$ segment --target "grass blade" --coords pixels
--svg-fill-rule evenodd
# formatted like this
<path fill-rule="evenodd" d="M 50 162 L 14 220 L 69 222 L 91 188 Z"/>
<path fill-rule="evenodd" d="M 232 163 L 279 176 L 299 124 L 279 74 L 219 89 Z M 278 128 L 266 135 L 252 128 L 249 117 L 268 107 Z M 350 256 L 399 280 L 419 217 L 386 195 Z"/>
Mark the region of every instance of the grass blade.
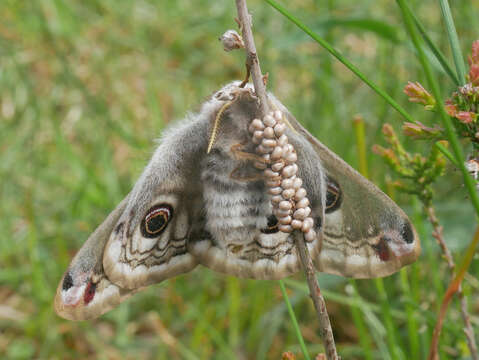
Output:
<path fill-rule="evenodd" d="M 289 11 L 273 0 L 264 0 L 302 30 L 343 64 L 386 101 L 408 121 L 413 121 L 412 116 L 389 95 L 369 79 L 353 64 L 335 49 L 331 45 L 293 15 Z"/>
<path fill-rule="evenodd" d="M 409 6 L 406 4 L 406 9 L 409 13 L 415 24 L 418 30 L 425 42 L 433 53 L 438 61 L 441 65 L 447 74 L 457 86 L 461 85 L 456 75 L 451 67 L 447 61 L 443 53 L 437 48 L 428 35 L 422 24 L 416 16 L 411 10 Z"/>
<path fill-rule="evenodd" d="M 353 121 L 354 132 L 355 134 L 356 146 L 358 154 L 359 167 L 359 171 L 364 177 L 369 178 L 368 169 L 367 158 L 366 151 L 367 153 L 366 146 L 365 125 L 364 121 L 361 116 L 356 116 Z"/>
<path fill-rule="evenodd" d="M 362 313 L 359 308 L 355 307 L 351 307 L 350 309 L 353 320 L 358 333 L 359 341 L 361 348 L 363 352 L 364 359 L 369 360 L 373 360 L 372 344 L 372 340 L 370 335 L 366 328 Z M 352 295 L 354 298 L 359 299 L 360 295 L 357 290 L 357 286 L 354 279 L 350 279 L 349 283 L 351 287 Z"/>
<path fill-rule="evenodd" d="M 446 147 L 439 142 L 436 142 L 434 145 L 447 159 L 457 167 L 459 167 L 459 166 L 456 160 Z"/>
<path fill-rule="evenodd" d="M 229 344 L 232 349 L 236 349 L 239 343 L 240 335 L 240 305 L 241 293 L 240 284 L 238 279 L 234 277 L 229 277 L 227 281 L 228 294 L 230 299 L 228 313 L 229 311 L 229 321 L 228 334 Z"/>
<path fill-rule="evenodd" d="M 386 289 L 385 290 L 384 282 L 382 278 L 376 278 L 374 280 L 376 288 L 381 305 L 381 312 L 384 317 L 385 326 L 387 331 L 386 332 L 386 336 L 390 352 L 391 358 L 393 359 L 402 359 L 401 352 L 400 353 L 401 346 L 397 341 L 397 337 L 393 321 Z"/>
<path fill-rule="evenodd" d="M 442 15 L 445 23 L 448 36 L 458 76 L 460 84 L 465 84 L 465 75 L 466 73 L 464 61 L 461 50 L 457 34 L 451 12 L 448 1 L 446 0 L 439 0 Z"/>
<path fill-rule="evenodd" d="M 435 327 L 428 360 L 434 360 L 438 357 L 437 352 L 438 344 L 440 335 L 443 325 L 444 319 L 446 315 L 448 307 L 454 294 L 456 294 L 466 273 L 471 263 L 474 256 L 476 247 L 479 243 L 479 228 L 477 228 L 473 238 L 467 249 L 466 254 L 461 263 L 460 268 L 455 277 L 451 282 L 443 298 L 438 316 L 438 320 Z M 476 352 L 475 356 L 474 358 L 478 357 Z"/>
<path fill-rule="evenodd" d="M 400 272 L 400 281 L 401 285 L 402 293 L 410 299 L 406 304 L 407 323 L 409 339 L 409 347 L 411 352 L 412 358 L 416 359 L 419 358 L 419 342 L 417 322 L 414 311 L 415 308 L 419 308 L 418 304 L 414 302 L 407 272 L 407 269 L 403 268 Z"/>
<path fill-rule="evenodd" d="M 396 43 L 400 41 L 396 27 L 392 26 L 387 23 L 383 21 L 370 18 L 342 18 L 338 17 L 334 18 L 328 17 L 328 20 L 324 21 L 319 24 L 319 29 L 331 29 L 337 27 L 343 28 L 347 27 L 364 31 L 369 31 L 374 33 L 378 36 Z"/>
<path fill-rule="evenodd" d="M 290 316 L 295 332 L 296 335 L 298 339 L 301 349 L 305 359 L 310 360 L 310 357 L 300 330 L 299 327 L 294 311 L 288 297 L 284 283 L 282 280 L 277 281 L 279 282 L 280 288 Z"/>

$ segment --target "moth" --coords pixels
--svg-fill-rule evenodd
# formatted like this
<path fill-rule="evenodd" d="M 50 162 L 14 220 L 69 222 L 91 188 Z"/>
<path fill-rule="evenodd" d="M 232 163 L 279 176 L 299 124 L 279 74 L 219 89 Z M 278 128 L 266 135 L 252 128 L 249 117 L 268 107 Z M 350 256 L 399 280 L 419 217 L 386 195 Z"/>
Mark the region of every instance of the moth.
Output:
<path fill-rule="evenodd" d="M 58 287 L 55 299 L 55 311 L 64 318 L 78 320 L 95 318 L 116 306 L 134 293 L 147 286 L 190 271 L 200 264 L 216 271 L 244 278 L 263 279 L 280 279 L 298 272 L 301 266 L 294 240 L 301 232 L 284 233 L 279 230 L 261 172 L 252 166 L 253 148 L 248 128 L 252 119 L 259 116 L 259 103 L 251 86 L 240 87 L 240 82 L 232 82 L 213 94 L 201 107 L 199 111 L 165 131 L 150 161 L 131 191 L 90 236 L 71 262 Z M 269 107 L 284 112 L 288 125 L 286 134 L 296 150 L 299 173 L 309 197 L 317 236 L 307 246 L 318 271 L 356 278 L 369 278 L 386 276 L 415 261 L 420 253 L 420 243 L 416 232 L 406 215 L 393 201 L 305 130 L 274 95 L 268 94 Z M 206 149 L 213 132 L 214 139 L 209 154 Z"/>

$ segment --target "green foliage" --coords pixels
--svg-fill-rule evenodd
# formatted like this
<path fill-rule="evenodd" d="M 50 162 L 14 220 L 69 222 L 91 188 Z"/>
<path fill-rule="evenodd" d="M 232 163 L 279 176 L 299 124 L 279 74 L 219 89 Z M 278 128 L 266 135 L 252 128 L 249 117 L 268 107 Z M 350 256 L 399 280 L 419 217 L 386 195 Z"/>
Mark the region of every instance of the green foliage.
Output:
<path fill-rule="evenodd" d="M 390 148 L 384 148 L 378 145 L 373 146 L 373 151 L 383 157 L 396 175 L 404 180 L 396 181 L 393 184 L 396 188 L 403 192 L 415 195 L 421 200 L 425 207 L 430 207 L 433 196 L 433 191 L 432 186 L 444 173 L 446 162 L 444 155 L 440 152 L 438 148 L 433 146 L 427 157 L 423 156 L 418 153 L 410 154 L 404 147 L 399 140 L 393 128 L 390 124 L 385 124 L 382 131 L 386 141 L 390 144 Z"/>
<path fill-rule="evenodd" d="M 133 185 L 165 126 L 181 117 L 222 84 L 244 76 L 243 53 L 224 53 L 217 39 L 226 29 L 234 27 L 235 7 L 233 1 L 153 1 L 73 0 L 19 1 L 7 0 L 0 2 L 0 264 L 0 357 L 12 359 L 124 358 L 223 359 L 277 359 L 288 349 L 300 357 L 301 351 L 277 282 L 232 279 L 203 268 L 147 289 L 98 320 L 78 323 L 62 320 L 53 313 L 52 302 L 58 281 L 76 250 Z M 358 167 L 352 120 L 358 113 L 365 121 L 366 144 L 380 143 L 382 125 L 387 121 L 398 127 L 403 118 L 392 107 L 284 17 L 263 2 L 252 1 L 248 3 L 254 18 L 254 30 L 263 70 L 270 73 L 268 86 L 310 131 L 352 165 Z M 383 292 L 379 298 L 375 281 L 361 280 L 352 284 L 336 276 L 319 275 L 342 359 L 412 359 L 426 355 L 438 305 L 447 283 L 447 273 L 421 214 L 400 196 L 397 200 L 412 216 L 422 239 L 424 256 L 407 270 L 383 280 Z M 430 126 L 433 114 L 411 104 L 401 90 L 408 80 L 424 80 L 402 25 L 401 13 L 387 0 L 366 1 L 356 4 L 345 0 L 321 2 L 309 0 L 284 4 L 352 62 L 370 82 L 377 84 L 410 116 Z M 437 181 L 438 212 L 455 254 L 460 254 L 472 236 L 474 219 L 458 175 L 447 168 L 448 176 Z M 304 340 L 312 359 L 321 349 L 316 318 L 301 274 L 285 281 Z M 478 5 L 474 2 L 454 2 L 452 10 L 463 50 L 467 50 L 479 34 Z M 435 44 L 450 59 L 437 1 L 414 2 L 414 12 Z M 443 358 L 468 358 L 457 307 L 451 307 L 441 339 Z M 473 324 L 478 325 L 478 264 L 473 263 L 463 288 L 472 305 Z M 369 150 L 369 177 L 385 189 L 387 169 Z M 444 93 L 451 93 L 456 87 L 443 75 L 438 78 Z M 408 151 L 415 152 L 421 144 L 402 138 Z M 360 323 L 370 336 L 358 332 Z M 351 322 L 351 308 L 357 320 Z"/>

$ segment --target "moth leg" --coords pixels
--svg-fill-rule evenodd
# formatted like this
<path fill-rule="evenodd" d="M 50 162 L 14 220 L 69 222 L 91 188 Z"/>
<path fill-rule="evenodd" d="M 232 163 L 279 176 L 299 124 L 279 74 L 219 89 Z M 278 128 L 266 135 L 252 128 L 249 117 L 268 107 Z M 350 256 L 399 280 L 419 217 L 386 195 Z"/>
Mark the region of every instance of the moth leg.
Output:
<path fill-rule="evenodd" d="M 245 78 L 241 84 L 239 86 L 240 88 L 244 88 L 245 86 L 249 81 L 251 71 L 251 67 L 249 63 L 246 63 L 246 74 Z"/>
<path fill-rule="evenodd" d="M 234 180 L 245 182 L 250 182 L 264 180 L 264 176 L 262 172 L 256 171 L 245 171 L 245 167 L 240 166 L 236 168 L 230 173 L 230 178 Z"/>
<path fill-rule="evenodd" d="M 257 154 L 244 151 L 245 145 L 244 145 L 240 143 L 232 145 L 230 149 L 234 156 L 236 160 L 241 161 L 257 161 L 262 163 L 269 164 L 269 160 L 268 160 Z"/>

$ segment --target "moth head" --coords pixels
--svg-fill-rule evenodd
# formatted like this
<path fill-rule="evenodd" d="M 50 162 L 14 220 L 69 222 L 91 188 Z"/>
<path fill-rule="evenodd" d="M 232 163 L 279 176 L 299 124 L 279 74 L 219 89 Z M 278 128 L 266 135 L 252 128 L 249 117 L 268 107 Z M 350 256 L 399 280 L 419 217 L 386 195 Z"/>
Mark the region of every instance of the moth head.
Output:
<path fill-rule="evenodd" d="M 254 87 L 252 84 L 248 83 L 241 88 L 242 82 L 238 80 L 229 83 L 217 91 L 213 93 L 212 98 L 218 101 L 230 101 L 236 98 L 240 94 L 244 94 L 248 93 L 252 96 L 254 96 Z"/>
<path fill-rule="evenodd" d="M 208 102 L 206 102 L 202 107 L 210 107 L 214 108 L 211 118 L 214 119 L 218 112 L 226 105 L 228 105 L 222 110 L 226 110 L 226 115 L 233 115 L 236 117 L 245 117 L 240 121 L 248 125 L 252 118 L 260 116 L 259 111 L 259 100 L 255 93 L 253 85 L 249 83 L 245 84 L 242 88 L 242 82 L 238 81 L 233 81 L 220 89 L 213 94 Z"/>

